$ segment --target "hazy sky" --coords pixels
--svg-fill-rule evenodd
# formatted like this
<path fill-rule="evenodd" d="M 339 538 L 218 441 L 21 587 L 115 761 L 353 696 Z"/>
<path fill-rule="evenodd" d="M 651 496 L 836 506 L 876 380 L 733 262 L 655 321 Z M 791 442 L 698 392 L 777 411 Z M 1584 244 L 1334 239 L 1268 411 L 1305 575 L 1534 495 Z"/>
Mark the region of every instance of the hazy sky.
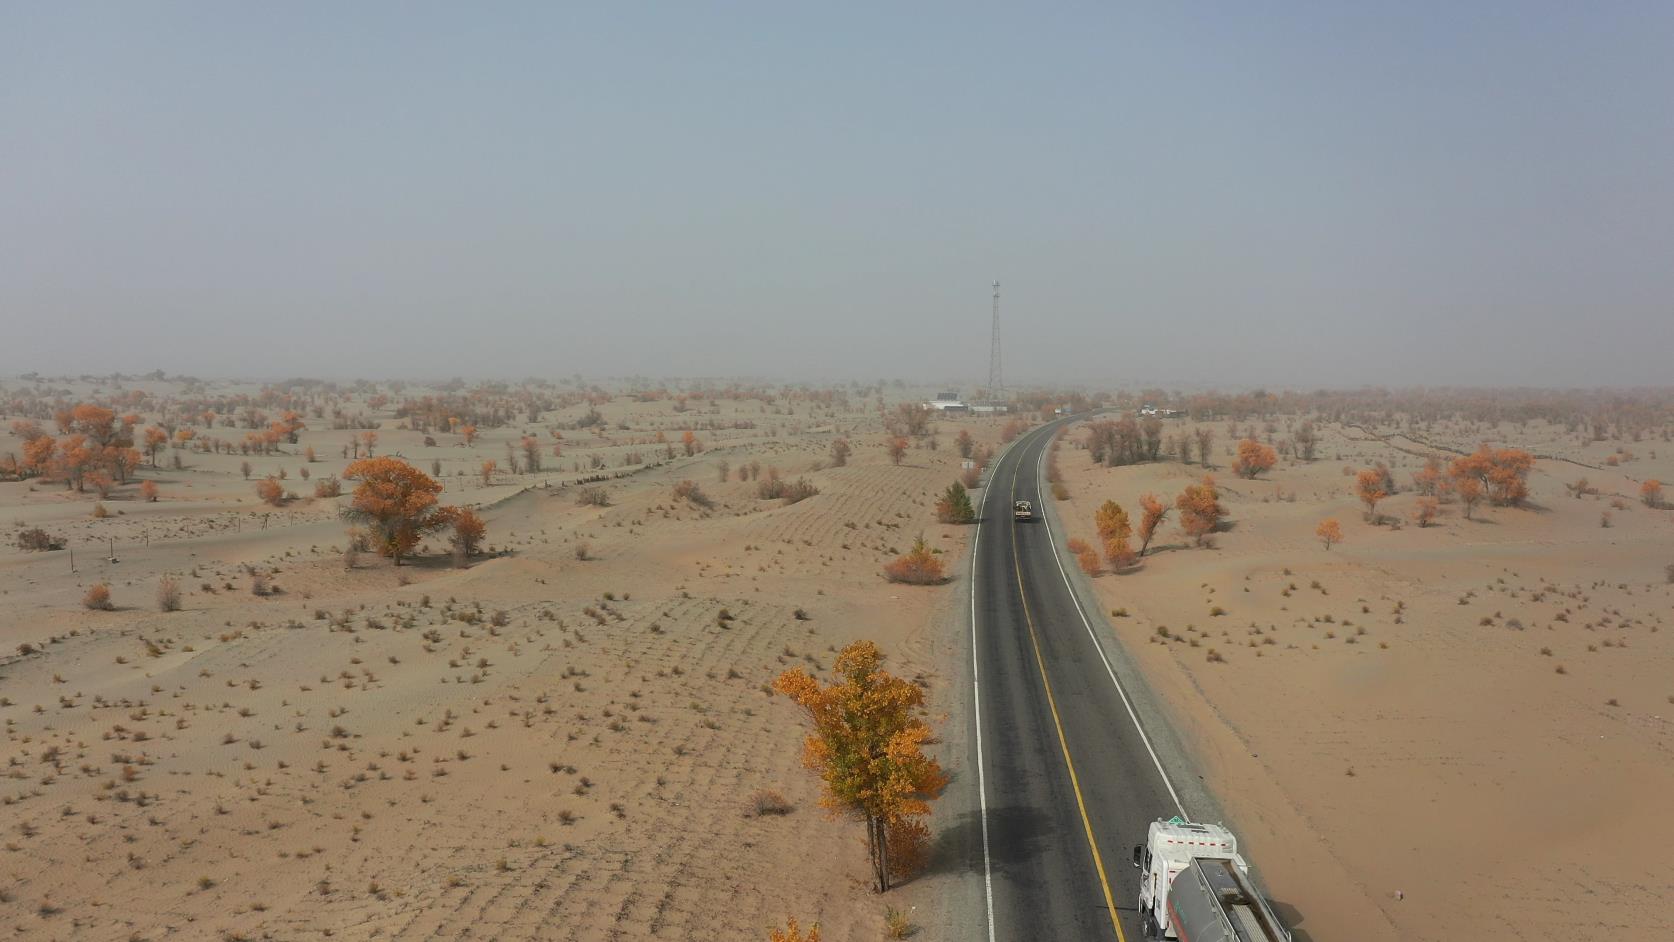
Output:
<path fill-rule="evenodd" d="M 1298 386 L 1466 382 L 1569 385 L 1674 383 L 1674 4 L 1531 2 L 1201 4 L 812 4 L 0 3 L 0 372 L 150 370 L 216 375 L 765 375 L 808 379 L 902 377 L 981 383 L 987 371 L 990 280 L 1002 280 L 1007 380 Z"/>

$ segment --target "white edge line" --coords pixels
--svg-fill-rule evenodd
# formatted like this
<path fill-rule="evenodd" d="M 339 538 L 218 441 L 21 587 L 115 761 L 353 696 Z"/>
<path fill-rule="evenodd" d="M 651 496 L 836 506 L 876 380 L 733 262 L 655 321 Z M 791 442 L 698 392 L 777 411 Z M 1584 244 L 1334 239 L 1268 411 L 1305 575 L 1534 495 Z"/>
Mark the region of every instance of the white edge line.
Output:
<path fill-rule="evenodd" d="M 1181 816 L 1190 819 L 1151 742 L 1143 727 L 1129 698 L 1117 677 L 1079 601 L 1078 595 L 1068 576 L 1059 553 L 1048 515 L 1043 508 L 1042 521 L 1046 526 L 1054 560 L 1085 629 L 1154 765 Z M 1040 471 L 1051 449 L 1050 443 L 1042 452 L 1037 465 L 1037 494 L 1039 490 Z"/>

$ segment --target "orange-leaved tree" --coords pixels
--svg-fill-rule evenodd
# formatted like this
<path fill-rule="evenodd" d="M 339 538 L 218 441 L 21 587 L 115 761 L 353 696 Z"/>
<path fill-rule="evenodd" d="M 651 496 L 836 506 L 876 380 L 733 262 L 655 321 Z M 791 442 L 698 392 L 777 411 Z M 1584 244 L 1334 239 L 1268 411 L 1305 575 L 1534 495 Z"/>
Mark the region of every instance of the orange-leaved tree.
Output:
<path fill-rule="evenodd" d="M 1338 521 L 1333 518 L 1329 518 L 1317 524 L 1316 535 L 1322 542 L 1326 549 L 1330 549 L 1333 544 L 1341 542 L 1343 538 L 1341 527 Z"/>
<path fill-rule="evenodd" d="M 923 719 L 923 689 L 882 669 L 883 655 L 872 641 L 856 641 L 843 648 L 834 664 L 835 681 L 827 686 L 799 667 L 785 671 L 774 681 L 773 688 L 800 705 L 814 726 L 804 743 L 803 763 L 820 776 L 824 787 L 821 804 L 833 813 L 861 819 L 866 824 L 869 855 L 877 892 L 887 892 L 894 877 L 905 877 L 924 862 L 930 832 L 923 820 L 930 812 L 929 801 L 939 796 L 949 780 L 936 761 L 922 753 L 933 734 Z"/>
<path fill-rule="evenodd" d="M 424 534 L 442 528 L 451 522 L 453 511 L 437 507 L 437 497 L 443 486 L 418 469 L 399 459 L 388 456 L 355 460 L 344 470 L 344 478 L 359 481 L 346 515 L 367 525 L 378 552 L 393 559 L 396 565 L 417 546 Z"/>
<path fill-rule="evenodd" d="M 888 438 L 886 442 L 887 450 L 893 464 L 900 465 L 905 455 L 909 442 L 904 436 L 894 435 Z"/>
<path fill-rule="evenodd" d="M 1142 543 L 1138 556 L 1143 556 L 1159 527 L 1166 517 L 1171 508 L 1153 493 L 1145 493 L 1140 498 L 1142 514 L 1138 532 Z"/>
<path fill-rule="evenodd" d="M 1218 502 L 1218 493 L 1212 475 L 1205 475 L 1199 484 L 1188 485 L 1176 499 L 1181 528 L 1200 546 L 1219 527 L 1224 511 Z"/>
<path fill-rule="evenodd" d="M 1247 437 L 1239 443 L 1234 468 L 1235 473 L 1244 478 L 1252 479 L 1269 470 L 1276 464 L 1277 456 L 1274 448 Z"/>
<path fill-rule="evenodd" d="M 887 564 L 883 571 L 886 579 L 891 582 L 918 585 L 935 585 L 945 581 L 944 567 L 921 534 L 916 540 L 911 550 Z"/>
<path fill-rule="evenodd" d="M 1369 468 L 1359 471 L 1356 477 L 1355 488 L 1356 497 L 1366 506 L 1366 519 L 1374 519 L 1376 515 L 1376 504 L 1389 495 L 1385 485 L 1386 475 L 1380 469 Z"/>
<path fill-rule="evenodd" d="M 1497 506 L 1520 506 L 1528 495 L 1527 476 L 1533 465 L 1534 457 L 1524 450 L 1507 448 L 1497 449 L 1484 444 L 1473 454 L 1456 458 L 1450 463 L 1450 472 L 1455 481 L 1476 480 L 1491 503 Z"/>
<path fill-rule="evenodd" d="M 1645 505 L 1654 508 L 1660 508 L 1664 502 L 1664 496 L 1663 487 L 1660 481 L 1655 479 L 1648 479 L 1642 483 L 1640 490 L 1641 499 Z"/>
<path fill-rule="evenodd" d="M 1100 537 L 1106 559 L 1114 569 L 1122 569 L 1131 565 L 1135 558 L 1129 542 L 1132 530 L 1128 514 L 1120 505 L 1108 499 L 1095 513 L 1095 525 Z"/>
<path fill-rule="evenodd" d="M 486 534 L 486 525 L 479 515 L 469 508 L 443 508 L 438 512 L 444 515 L 453 532 L 450 542 L 462 556 L 467 557 L 476 555 Z"/>

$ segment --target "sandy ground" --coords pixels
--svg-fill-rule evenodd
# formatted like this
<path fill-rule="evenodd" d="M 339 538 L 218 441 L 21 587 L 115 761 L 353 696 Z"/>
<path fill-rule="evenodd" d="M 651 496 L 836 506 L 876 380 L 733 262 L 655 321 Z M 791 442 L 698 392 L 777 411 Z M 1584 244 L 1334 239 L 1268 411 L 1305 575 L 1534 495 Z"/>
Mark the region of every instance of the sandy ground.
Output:
<path fill-rule="evenodd" d="M 1674 511 L 1647 508 L 1636 500 L 1642 479 L 1674 480 L 1674 445 L 1588 441 L 1541 423 L 1498 427 L 1460 422 L 1415 432 L 1326 425 L 1315 463 L 1285 459 L 1259 481 L 1235 478 L 1226 424 L 1217 424 L 1213 463 L 1231 525 L 1210 548 L 1193 548 L 1171 521 L 1138 569 L 1093 579 L 1115 630 L 1161 693 L 1275 898 L 1298 913 L 1303 937 L 1315 939 L 1486 939 L 1659 940 L 1674 937 L 1674 883 L 1665 874 L 1674 825 L 1667 803 L 1674 786 L 1674 591 L 1663 571 L 1674 559 Z M 1404 491 L 1378 507 L 1386 515 L 1405 516 L 1414 504 L 1409 477 L 1430 445 L 1468 450 L 1484 439 L 1550 456 L 1536 463 L 1528 509 L 1480 507 L 1471 521 L 1450 505 L 1436 526 L 1393 529 L 1365 522 L 1344 470 L 1387 461 Z M 1171 498 L 1204 469 L 1167 462 L 1112 469 L 1092 465 L 1078 429 L 1065 438 L 1058 457 L 1071 498 L 1058 506 L 1073 536 L 1093 539 L 1093 509 L 1112 498 L 1135 514 L 1146 490 Z M 1341 521 L 1346 541 L 1328 551 L 1314 537 L 1315 525 L 1328 516 Z M 1583 475 L 1601 492 L 1577 499 L 1564 487 Z"/>
<path fill-rule="evenodd" d="M 786 666 L 828 667 L 838 646 L 860 636 L 879 641 L 897 672 L 924 682 L 937 712 L 959 666 L 941 633 L 956 589 L 891 587 L 877 570 L 922 531 L 956 572 L 969 532 L 933 523 L 930 501 L 957 474 L 956 429 L 997 444 L 997 421 L 941 422 L 938 450 L 916 447 L 899 468 L 888 461 L 875 401 L 722 400 L 693 414 L 620 395 L 599 406 L 609 423 L 604 433 L 567 432 L 559 468 L 480 482 L 476 469 L 521 433 L 573 419 L 585 405 L 485 433 L 470 448 L 445 435 L 433 446 L 357 399 L 352 408 L 379 418 L 379 452 L 443 465 L 444 501 L 483 507 L 492 555 L 452 568 L 438 540 L 402 568 L 367 555 L 346 571 L 338 500 L 303 498 L 277 510 L 259 504 L 238 466 L 248 459 L 256 479 L 281 469 L 304 496 L 302 447 L 316 447 L 312 478 L 341 472 L 350 431 L 310 430 L 276 457 L 182 453 L 184 469 L 141 472 L 162 486 L 162 500 L 143 504 L 128 485 L 103 502 L 112 516 L 93 519 L 94 498 L 43 482 L 0 483 L 0 519 L 66 536 L 70 551 L 36 553 L 0 548 L 0 715 L 6 723 L 0 922 L 20 938 L 759 939 L 788 916 L 823 923 L 826 939 L 879 938 L 886 901 L 937 925 L 939 878 L 928 877 L 881 900 L 868 891 L 861 830 L 818 809 L 816 781 L 800 766 L 801 717 L 765 685 Z M 718 480 L 719 461 L 768 465 L 815 482 L 821 493 L 795 505 L 756 499 L 754 483 Z M 608 509 L 577 504 L 575 463 L 599 454 L 612 474 Z M 624 470 L 626 451 L 656 454 L 699 418 L 705 453 Z M 751 796 L 763 788 L 782 793 L 793 809 L 784 816 L 755 816 Z M 186 590 L 181 612 L 158 611 L 155 586 L 169 574 Z M 79 599 L 94 582 L 109 582 L 117 610 L 86 611 Z M 849 467 L 815 469 L 839 433 L 855 445 Z M 714 503 L 708 510 L 672 498 L 673 483 L 695 479 Z M 246 566 L 269 574 L 278 591 L 258 598 Z"/>

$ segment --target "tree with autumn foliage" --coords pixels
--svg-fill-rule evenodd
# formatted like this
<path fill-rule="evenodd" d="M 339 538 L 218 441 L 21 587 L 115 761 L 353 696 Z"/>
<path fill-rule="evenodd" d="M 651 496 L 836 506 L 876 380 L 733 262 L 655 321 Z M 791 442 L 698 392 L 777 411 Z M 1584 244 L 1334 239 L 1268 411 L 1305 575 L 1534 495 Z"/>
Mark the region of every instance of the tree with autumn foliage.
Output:
<path fill-rule="evenodd" d="M 1437 497 L 1424 496 L 1419 498 L 1412 512 L 1414 520 L 1420 528 L 1426 528 L 1433 524 L 1440 514 L 1440 503 Z"/>
<path fill-rule="evenodd" d="M 1473 477 L 1465 477 L 1455 480 L 1455 491 L 1459 500 L 1464 507 L 1464 516 L 1467 520 L 1472 518 L 1474 507 L 1481 501 L 1483 494 L 1483 489 L 1480 481 Z"/>
<path fill-rule="evenodd" d="M 682 433 L 682 445 L 685 457 L 692 457 L 702 450 L 703 447 L 701 442 L 692 430 L 688 429 Z"/>
<path fill-rule="evenodd" d="M 839 437 L 833 440 L 829 449 L 833 467 L 845 467 L 852 450 L 851 446 L 847 439 Z"/>
<path fill-rule="evenodd" d="M 1164 521 L 1171 507 L 1152 492 L 1141 495 L 1140 501 L 1142 513 L 1138 533 L 1142 543 L 1138 555 L 1143 557 L 1158 528 Z"/>
<path fill-rule="evenodd" d="M 1187 486 L 1176 499 L 1176 508 L 1179 514 L 1179 525 L 1200 547 L 1218 529 L 1225 512 L 1218 501 L 1218 493 L 1212 475 L 1205 475 L 1200 483 Z"/>
<path fill-rule="evenodd" d="M 933 735 L 923 718 L 924 692 L 919 686 L 882 670 L 883 655 L 872 641 L 856 641 L 844 647 L 834 663 L 835 682 L 824 685 L 799 666 L 783 672 L 772 686 L 803 709 L 814 727 L 804 742 L 803 763 L 822 778 L 822 805 L 832 813 L 861 820 L 866 824 L 868 853 L 877 892 L 887 892 L 895 878 L 907 877 L 926 861 L 930 832 L 923 819 L 930 814 L 929 802 L 939 796 L 949 780 L 937 762 L 922 751 Z"/>
<path fill-rule="evenodd" d="M 1116 502 L 1107 499 L 1095 512 L 1095 528 L 1099 534 L 1105 558 L 1115 571 L 1131 566 L 1136 557 L 1129 544 L 1132 528 L 1127 512 Z"/>
<path fill-rule="evenodd" d="M 442 485 L 418 469 L 399 459 L 388 456 L 355 460 L 344 470 L 344 478 L 359 481 L 346 514 L 369 528 L 374 547 L 380 554 L 391 558 L 396 565 L 417 546 L 425 534 L 447 526 L 452 518 L 452 512 L 436 504 Z"/>
<path fill-rule="evenodd" d="M 159 451 L 167 445 L 169 438 L 168 433 L 162 428 L 155 426 L 150 426 L 144 432 L 144 441 L 145 451 L 153 467 L 156 467 L 156 458 Z"/>
<path fill-rule="evenodd" d="M 1496 449 L 1484 444 L 1473 454 L 1456 458 L 1450 464 L 1449 472 L 1455 481 L 1476 480 L 1481 487 L 1481 491 L 1491 503 L 1497 506 L 1520 506 L 1528 497 L 1527 476 L 1533 465 L 1534 457 L 1524 450 L 1508 448 Z"/>
<path fill-rule="evenodd" d="M 1322 542 L 1328 551 L 1333 545 L 1343 540 L 1343 534 L 1339 522 L 1332 517 L 1319 523 L 1316 529 L 1316 535 Z"/>
<path fill-rule="evenodd" d="M 962 459 L 970 459 L 974 452 L 975 446 L 975 442 L 969 431 L 962 429 L 955 437 L 955 445 Z"/>
<path fill-rule="evenodd" d="M 159 490 L 158 486 L 154 481 L 146 480 L 141 483 L 139 491 L 142 499 L 148 502 L 156 502 L 159 497 Z"/>
<path fill-rule="evenodd" d="M 443 508 L 441 512 L 453 532 L 450 542 L 462 557 L 468 558 L 477 554 L 486 535 L 486 524 L 476 512 L 468 508 Z"/>
<path fill-rule="evenodd" d="M 892 434 L 886 441 L 886 447 L 892 463 L 897 466 L 901 464 L 909 444 L 907 437 Z"/>
<path fill-rule="evenodd" d="M 1278 457 L 1274 448 L 1247 437 L 1238 443 L 1234 469 L 1235 473 L 1246 479 L 1253 479 L 1275 466 Z"/>
<path fill-rule="evenodd" d="M 946 524 L 967 524 L 975 521 L 976 513 L 965 488 L 960 482 L 954 481 L 936 502 L 935 511 L 938 522 Z"/>
<path fill-rule="evenodd" d="M 1655 479 L 1648 479 L 1642 483 L 1640 490 L 1640 496 L 1643 503 L 1647 506 L 1653 508 L 1661 508 L 1664 504 L 1664 493 L 1662 483 Z"/>
<path fill-rule="evenodd" d="M 883 570 L 885 578 L 890 582 L 917 585 L 935 585 L 945 581 L 945 569 L 941 561 L 930 548 L 921 534 L 910 550 L 886 565 Z"/>
<path fill-rule="evenodd" d="M 1377 469 L 1367 467 L 1356 474 L 1355 489 L 1356 497 L 1366 506 L 1366 519 L 1376 520 L 1376 505 L 1389 494 L 1385 486 L 1385 474 Z"/>

